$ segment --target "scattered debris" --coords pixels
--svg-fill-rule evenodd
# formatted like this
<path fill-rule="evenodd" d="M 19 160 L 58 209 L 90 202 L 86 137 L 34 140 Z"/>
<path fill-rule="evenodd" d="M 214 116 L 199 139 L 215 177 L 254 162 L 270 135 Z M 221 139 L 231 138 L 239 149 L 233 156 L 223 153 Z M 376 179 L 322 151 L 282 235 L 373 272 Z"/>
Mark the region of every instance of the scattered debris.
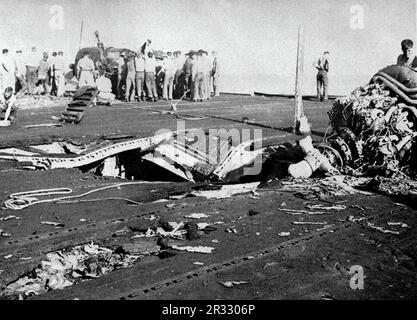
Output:
<path fill-rule="evenodd" d="M 350 222 L 360 222 L 366 220 L 366 218 L 364 217 L 356 218 L 353 216 L 349 216 L 347 220 Z"/>
<path fill-rule="evenodd" d="M 63 223 L 54 222 L 46 221 L 41 221 L 41 224 L 48 225 L 50 225 L 56 228 L 61 228 L 65 226 Z"/>
<path fill-rule="evenodd" d="M 220 199 L 229 198 L 234 195 L 251 192 L 257 188 L 260 182 L 256 182 L 254 183 L 243 184 L 227 185 L 223 185 L 220 189 L 214 190 L 207 190 L 195 191 L 191 192 L 191 195 L 204 197 L 208 199 Z"/>
<path fill-rule="evenodd" d="M 201 219 L 208 218 L 210 217 L 206 214 L 202 213 L 195 213 L 185 216 L 185 218 L 196 219 Z"/>
<path fill-rule="evenodd" d="M 310 205 L 306 207 L 310 209 L 311 210 L 317 210 L 334 211 L 339 211 L 346 210 L 347 208 L 346 206 L 342 205 L 329 206 L 317 205 Z"/>
<path fill-rule="evenodd" d="M 228 288 L 231 288 L 237 285 L 245 284 L 249 283 L 246 281 L 232 281 L 220 282 L 219 280 L 219 283 Z"/>
<path fill-rule="evenodd" d="M 279 262 L 268 262 L 270 263 L 266 263 L 263 269 L 266 269 L 270 267 L 276 266 L 278 263 Z"/>
<path fill-rule="evenodd" d="M 11 234 L 9 233 L 4 232 L 1 228 L 0 231 L 0 236 L 2 237 L 6 237 L 4 238 L 8 237 L 11 237 Z"/>
<path fill-rule="evenodd" d="M 409 228 L 409 227 L 406 223 L 398 222 L 388 222 L 386 223 L 390 226 L 400 226 L 402 228 Z"/>
<path fill-rule="evenodd" d="M 291 235 L 291 233 L 289 232 L 282 232 L 278 234 L 278 236 L 283 237 L 287 237 Z"/>
<path fill-rule="evenodd" d="M 281 211 L 288 213 L 292 215 L 300 215 L 304 214 L 313 215 L 320 215 L 325 214 L 325 212 L 319 211 L 312 211 L 293 209 L 283 209 L 279 208 L 276 210 Z"/>
<path fill-rule="evenodd" d="M 32 257 L 23 257 L 19 260 L 27 261 L 32 259 Z"/>
<path fill-rule="evenodd" d="M 201 262 L 195 262 L 192 264 L 202 266 L 205 264 Z"/>
<path fill-rule="evenodd" d="M 180 251 L 185 251 L 193 253 L 199 253 L 210 254 L 216 248 L 211 247 L 201 246 L 194 247 L 190 246 L 181 247 L 176 245 L 174 245 L 170 247 L 172 248 L 172 249 Z"/>
<path fill-rule="evenodd" d="M 249 210 L 248 215 L 251 216 L 259 215 L 260 213 L 260 212 L 253 210 Z"/>
<path fill-rule="evenodd" d="M 322 228 L 316 229 L 317 232 L 318 230 L 318 232 L 326 230 L 331 228 L 335 226 L 336 225 L 330 224 L 332 225 L 326 225 Z"/>
<path fill-rule="evenodd" d="M 0 217 L 0 221 L 6 221 L 14 219 L 17 220 L 23 219 L 20 217 L 18 217 L 14 215 L 10 215 L 5 217 Z"/>
<path fill-rule="evenodd" d="M 215 239 L 214 239 L 210 242 L 215 243 L 219 243 L 219 240 Z"/>
<path fill-rule="evenodd" d="M 154 215 L 153 214 L 148 217 L 145 217 L 142 219 L 152 221 L 159 219 Z"/>
<path fill-rule="evenodd" d="M 373 223 L 369 223 L 368 221 L 367 226 L 370 228 L 381 232 L 384 233 L 398 235 L 400 234 L 400 232 L 386 229 L 382 227 L 375 226 L 375 224 Z"/>
<path fill-rule="evenodd" d="M 325 225 L 328 223 L 326 222 L 310 222 L 298 221 L 294 221 L 293 224 L 298 225 Z"/>
<path fill-rule="evenodd" d="M 227 228 L 225 231 L 225 232 L 230 233 L 232 233 L 237 234 L 237 230 L 234 228 Z"/>
<path fill-rule="evenodd" d="M 134 255 L 147 255 L 157 253 L 160 251 L 160 247 L 159 247 L 157 242 L 153 241 L 147 241 L 143 240 L 141 241 L 136 241 L 132 243 L 126 243 L 121 246 L 121 249 L 126 253 L 128 253 Z"/>
<path fill-rule="evenodd" d="M 4 256 L 4 259 L 9 259 L 13 257 L 13 254 L 9 254 L 9 255 Z"/>
<path fill-rule="evenodd" d="M 77 246 L 69 250 L 61 250 L 47 254 L 48 261 L 42 261 L 40 265 L 27 275 L 10 284 L 0 291 L 0 296 L 5 297 L 14 297 L 17 299 L 20 294 L 23 299 L 33 295 L 39 295 L 51 290 L 61 289 L 92 278 L 97 278 L 114 270 L 131 266 L 141 256 L 136 256 L 120 253 L 116 253 L 109 249 L 100 247 L 92 243 L 85 245 Z"/>

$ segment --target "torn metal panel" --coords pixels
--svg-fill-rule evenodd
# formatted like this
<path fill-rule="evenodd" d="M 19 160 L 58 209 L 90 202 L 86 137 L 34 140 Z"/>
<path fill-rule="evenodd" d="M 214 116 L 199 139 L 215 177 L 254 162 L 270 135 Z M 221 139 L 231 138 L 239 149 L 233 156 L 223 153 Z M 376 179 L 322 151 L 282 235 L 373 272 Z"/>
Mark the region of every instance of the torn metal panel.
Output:
<path fill-rule="evenodd" d="M 73 157 L 33 156 L 0 155 L 0 159 L 13 160 L 20 162 L 27 162 L 31 163 L 35 166 L 42 165 L 47 169 L 66 168 L 64 169 L 75 168 L 85 166 L 126 151 L 137 149 L 144 151 L 152 149 L 161 143 L 171 138 L 178 133 L 175 132 L 169 132 L 169 133 L 157 135 L 149 137 L 137 139 L 116 143 L 90 152 L 77 157 Z"/>

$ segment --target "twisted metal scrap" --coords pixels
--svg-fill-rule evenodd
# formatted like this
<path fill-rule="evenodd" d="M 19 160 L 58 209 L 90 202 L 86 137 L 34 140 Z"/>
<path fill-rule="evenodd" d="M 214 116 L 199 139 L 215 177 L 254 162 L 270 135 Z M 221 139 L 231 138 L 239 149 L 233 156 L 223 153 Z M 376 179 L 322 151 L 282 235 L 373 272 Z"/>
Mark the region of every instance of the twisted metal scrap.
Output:
<path fill-rule="evenodd" d="M 387 91 L 385 81 L 381 84 L 377 82 L 358 88 L 349 95 L 337 99 L 328 114 L 330 123 L 334 130 L 335 134 L 328 138 L 326 144 L 334 148 L 343 160 L 343 164 L 356 168 L 375 166 L 379 167 L 390 172 L 404 171 L 410 174 L 417 171 L 416 161 L 417 147 L 416 143 L 417 129 L 417 112 L 415 106 L 399 102 L 406 100 L 398 93 L 389 86 Z"/>

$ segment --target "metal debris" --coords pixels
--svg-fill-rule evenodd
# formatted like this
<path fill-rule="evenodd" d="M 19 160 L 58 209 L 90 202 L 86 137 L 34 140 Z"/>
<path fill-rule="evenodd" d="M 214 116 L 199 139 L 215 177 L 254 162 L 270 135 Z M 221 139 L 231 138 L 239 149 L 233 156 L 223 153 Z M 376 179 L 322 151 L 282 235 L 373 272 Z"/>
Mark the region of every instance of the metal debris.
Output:
<path fill-rule="evenodd" d="M 41 224 L 48 225 L 50 225 L 56 228 L 61 228 L 65 226 L 63 223 L 54 222 L 46 221 L 41 221 Z"/>
<path fill-rule="evenodd" d="M 400 226 L 402 228 L 409 228 L 409 227 L 406 223 L 398 222 L 388 222 L 386 223 L 390 226 Z"/>
<path fill-rule="evenodd" d="M 327 225 L 327 222 L 310 222 L 298 221 L 294 221 L 293 224 L 298 225 Z"/>
<path fill-rule="evenodd" d="M 11 215 L 4 217 L 0 217 L 0 221 L 5 221 L 12 220 L 12 219 L 19 220 L 23 218 L 12 215 Z"/>
<path fill-rule="evenodd" d="M 185 218 L 196 219 L 201 219 L 208 218 L 210 217 L 206 214 L 202 213 L 195 213 L 185 216 Z"/>
<path fill-rule="evenodd" d="M 319 211 L 312 211 L 293 209 L 283 209 L 279 208 L 276 210 L 281 211 L 288 213 L 292 215 L 300 215 L 304 214 L 313 215 L 320 215 L 325 214 L 325 212 Z"/>
<path fill-rule="evenodd" d="M 219 280 L 219 283 L 228 288 L 231 288 L 237 285 L 245 284 L 249 283 L 246 281 L 232 281 L 220 282 Z"/>
<path fill-rule="evenodd" d="M 211 247 L 201 246 L 194 247 L 190 246 L 181 247 L 176 245 L 174 245 L 170 247 L 172 248 L 172 249 L 180 251 L 186 251 L 192 253 L 197 253 L 210 254 L 216 248 Z"/>
<path fill-rule="evenodd" d="M 373 223 L 369 223 L 368 221 L 367 225 L 369 228 L 379 231 L 383 233 L 390 234 L 399 235 L 400 233 L 400 232 L 387 229 L 386 229 L 382 227 L 375 226 L 375 224 Z"/>
<path fill-rule="evenodd" d="M 97 278 L 114 270 L 131 266 L 141 256 L 136 256 L 119 253 L 116 253 L 109 249 L 100 247 L 92 243 L 90 244 L 75 247 L 70 250 L 61 250 L 46 254 L 48 260 L 42 261 L 40 265 L 29 274 L 22 277 L 4 288 L 0 292 L 0 296 L 17 298 L 21 294 L 23 299 L 33 295 L 39 295 L 51 290 L 61 289 L 92 278 Z"/>
<path fill-rule="evenodd" d="M 347 209 L 347 207 L 343 205 L 326 206 L 322 205 L 310 205 L 306 207 L 312 210 L 317 210 L 334 211 L 341 211 Z"/>
<path fill-rule="evenodd" d="M 291 235 L 291 233 L 289 232 L 282 232 L 278 234 L 278 236 L 283 237 L 287 237 Z"/>

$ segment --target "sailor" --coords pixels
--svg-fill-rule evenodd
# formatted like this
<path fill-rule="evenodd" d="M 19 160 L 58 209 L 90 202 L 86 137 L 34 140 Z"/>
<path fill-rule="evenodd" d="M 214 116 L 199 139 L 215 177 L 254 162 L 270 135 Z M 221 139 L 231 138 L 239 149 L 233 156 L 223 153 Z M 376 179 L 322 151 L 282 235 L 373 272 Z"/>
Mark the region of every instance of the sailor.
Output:
<path fill-rule="evenodd" d="M 38 81 L 36 85 L 39 89 L 43 89 L 43 94 L 50 93 L 50 89 L 49 85 L 50 79 L 50 74 L 51 68 L 50 63 L 48 60 L 49 56 L 47 52 L 43 52 L 43 58 L 39 61 L 38 74 Z M 37 92 L 38 94 L 42 92 Z"/>
<path fill-rule="evenodd" d="M 85 53 L 83 57 L 78 61 L 77 68 L 77 74 L 79 81 L 79 87 L 86 86 L 95 86 L 94 75 L 95 69 L 95 65 L 92 59 L 90 58 L 88 53 Z"/>
<path fill-rule="evenodd" d="M 128 53 L 125 58 L 126 70 L 126 84 L 125 101 L 128 102 L 132 102 L 131 98 L 133 93 L 133 98 L 135 95 L 135 79 L 136 75 L 135 62 L 135 54 L 133 53 Z"/>
<path fill-rule="evenodd" d="M 26 58 L 25 60 L 26 64 L 26 80 L 29 94 L 33 94 L 36 86 L 37 80 L 37 71 L 39 64 L 39 58 L 36 47 L 32 47 L 31 52 Z"/>
<path fill-rule="evenodd" d="M 184 78 L 185 82 L 185 89 L 188 90 L 189 90 L 189 94 L 186 96 L 192 96 L 193 84 L 193 80 L 191 72 L 193 61 L 195 54 L 196 53 L 192 50 L 190 50 L 190 52 L 185 56 L 188 56 L 183 65 Z"/>
<path fill-rule="evenodd" d="M 98 90 L 97 99 L 97 103 L 100 104 L 110 105 L 114 102 L 115 98 L 115 96 L 112 92 L 112 84 L 110 79 L 105 76 L 105 71 L 106 71 L 104 66 L 102 66 L 99 70 L 99 75 L 97 79 L 96 80 L 96 86 Z"/>
<path fill-rule="evenodd" d="M 143 55 L 140 51 L 138 52 L 137 52 L 134 60 L 135 64 L 135 85 L 138 98 L 138 101 L 145 101 L 144 85 L 145 75 L 145 63 Z"/>
<path fill-rule="evenodd" d="M 164 62 L 163 67 L 165 75 L 164 77 L 163 90 L 163 99 L 166 100 L 172 100 L 173 98 L 173 86 L 176 69 L 176 67 L 171 52 L 167 52 L 167 56 L 164 58 Z"/>
<path fill-rule="evenodd" d="M 65 62 L 63 56 L 63 52 L 59 51 L 54 63 L 54 67 L 53 71 L 56 85 L 57 89 L 57 96 L 59 97 L 63 96 L 63 95 L 65 91 Z"/>
<path fill-rule="evenodd" d="M 175 96 L 179 97 L 180 98 L 183 94 L 185 89 L 184 72 L 184 61 L 182 56 L 181 51 L 175 51 L 174 54 L 174 64 L 176 71 L 175 70 L 174 82 L 174 86 Z"/>
<path fill-rule="evenodd" d="M 399 66 L 403 66 L 408 67 L 412 69 L 417 69 L 417 58 L 414 53 L 413 49 L 414 45 L 413 41 L 409 39 L 406 39 L 401 42 L 401 49 L 403 53 L 403 54 L 399 55 L 397 59 L 397 65 Z"/>
<path fill-rule="evenodd" d="M 3 120 L 3 124 L 7 122 L 8 121 L 12 122 L 11 123 L 15 121 L 16 113 L 16 107 L 14 106 L 16 101 L 16 97 L 13 93 L 13 88 L 11 87 L 7 87 L 4 92 L 4 95 L 0 97 L 0 104 L 4 105 L 2 111 L 1 109 L 0 121 L 1 123 Z"/>
<path fill-rule="evenodd" d="M 16 79 L 17 79 L 16 83 L 18 87 L 16 88 L 16 92 L 19 91 L 19 95 L 24 94 L 27 90 L 27 86 L 25 78 L 26 71 L 26 67 L 25 62 L 22 56 L 22 50 L 17 50 L 16 53 L 15 61 L 16 69 Z"/>
<path fill-rule="evenodd" d="M 54 70 L 55 68 L 55 64 L 57 57 L 57 52 L 53 52 L 50 61 L 49 61 L 51 69 L 51 76 L 52 84 L 51 95 L 57 96 L 57 87 L 56 83 Z"/>
<path fill-rule="evenodd" d="M 316 69 L 318 70 L 317 77 L 317 97 L 320 101 L 324 101 L 328 100 L 328 83 L 329 61 L 329 52 L 325 51 L 322 57 L 318 59 L 315 65 Z"/>
<path fill-rule="evenodd" d="M 5 88 L 12 87 L 14 93 L 15 87 L 15 83 L 16 81 L 15 76 L 16 66 L 14 61 L 10 55 L 8 49 L 3 49 L 3 55 L 1 61 L 0 68 L 2 75 L 2 87 Z"/>
<path fill-rule="evenodd" d="M 191 67 L 191 75 L 193 80 L 192 93 L 192 101 L 203 101 L 204 90 L 203 83 L 204 85 L 203 68 L 201 57 L 202 53 L 201 52 L 197 52 L 195 56 L 195 58 L 192 62 Z"/>
<path fill-rule="evenodd" d="M 145 44 L 144 48 L 145 70 L 145 81 L 147 89 L 148 97 L 148 99 L 153 99 L 154 102 L 158 101 L 158 97 L 157 92 L 155 79 L 156 67 L 156 63 L 155 58 L 153 52 L 150 51 L 149 46 L 149 40 Z"/>
<path fill-rule="evenodd" d="M 212 64 L 211 81 L 215 97 L 219 96 L 219 88 L 218 90 L 219 84 L 219 79 L 220 75 L 219 70 L 220 70 L 219 65 L 219 63 L 216 51 L 212 51 Z"/>
<path fill-rule="evenodd" d="M 211 95 L 210 84 L 210 80 L 212 69 L 212 64 L 208 56 L 208 52 L 204 50 L 202 50 L 202 55 L 203 79 L 204 77 L 203 84 L 203 90 L 204 94 L 203 99 L 208 100 L 209 100 Z"/>

